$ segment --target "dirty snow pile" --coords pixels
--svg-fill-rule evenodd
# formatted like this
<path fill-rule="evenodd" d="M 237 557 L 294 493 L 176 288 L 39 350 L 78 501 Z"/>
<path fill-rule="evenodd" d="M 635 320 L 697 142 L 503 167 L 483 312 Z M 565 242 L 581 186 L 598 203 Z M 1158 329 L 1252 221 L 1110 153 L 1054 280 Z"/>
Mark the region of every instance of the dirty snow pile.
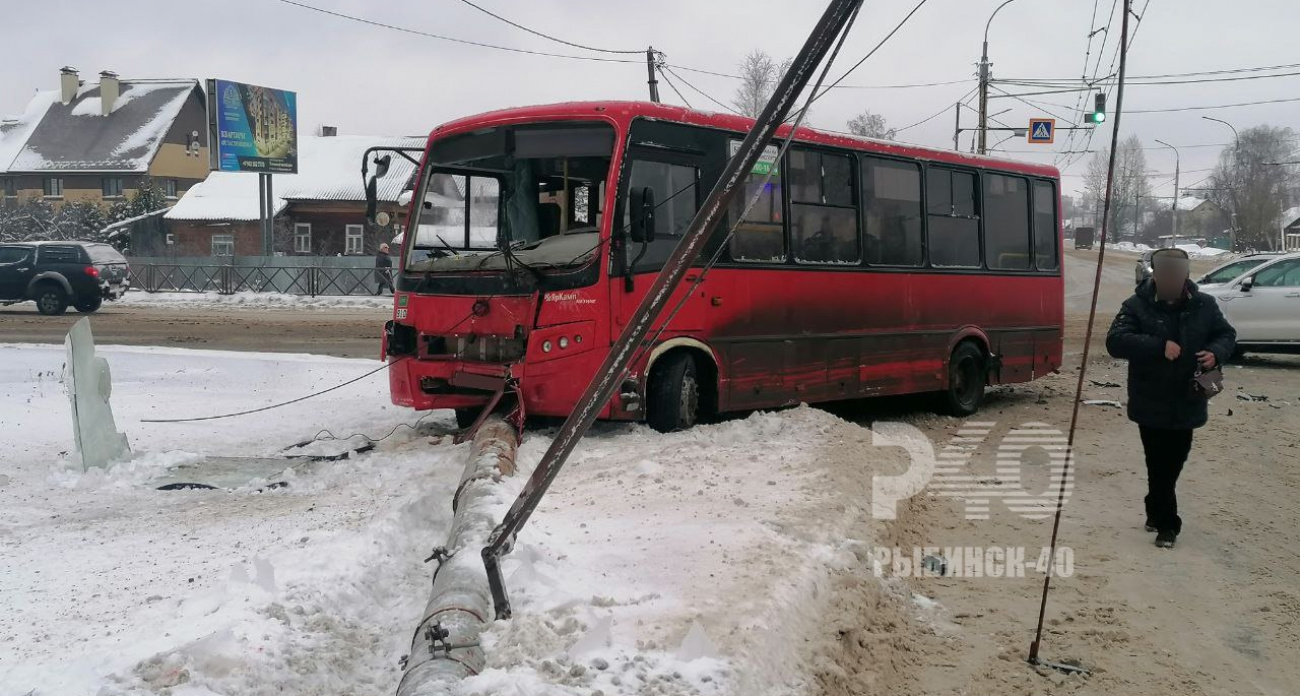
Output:
<path fill-rule="evenodd" d="M 82 474 L 72 460 L 68 400 L 59 381 L 62 347 L 0 345 L 0 431 L 21 435 L 1 441 L 0 549 L 0 696 L 135 695 L 392 694 L 428 593 L 433 568 L 422 561 L 448 537 L 452 496 L 469 448 L 449 443 L 449 415 L 438 411 L 365 452 L 333 461 L 277 460 L 285 446 L 313 438 L 324 427 L 340 438 L 359 431 L 378 437 L 420 415 L 388 405 L 386 379 L 368 379 L 313 400 L 247 417 L 188 424 L 145 424 L 140 419 L 209 415 L 273 403 L 346 381 L 373 368 L 375 362 L 306 356 L 100 346 L 113 370 L 114 411 L 136 454 L 130 463 Z M 804 693 L 815 689 L 815 647 L 828 631 L 820 620 L 836 592 L 828 577 L 857 564 L 866 495 L 840 485 L 845 471 L 872 465 L 868 431 L 806 406 L 662 436 L 641 425 L 599 424 L 581 444 L 503 564 L 515 618 L 493 623 L 484 637 L 488 668 L 462 685 L 462 694 L 577 695 Z M 504 481 L 497 504 L 504 512 L 549 443 L 549 431 L 528 434 L 519 452 L 520 475 Z M 217 490 L 158 491 L 158 484 L 178 480 L 218 482 Z"/>
<path fill-rule="evenodd" d="M 123 295 L 115 304 L 120 306 L 186 308 L 222 308 L 243 307 L 261 309 L 391 309 L 394 301 L 392 296 L 351 295 L 347 296 L 329 295 L 313 296 L 276 293 L 239 292 L 227 295 L 214 292 L 160 292 L 154 293 L 132 290 Z"/>
<path fill-rule="evenodd" d="M 1188 253 L 1190 258 L 1210 258 L 1232 253 L 1228 250 L 1211 247 L 1202 247 L 1197 244 L 1178 244 L 1178 248 Z M 1132 253 L 1140 253 L 1149 251 L 1155 248 L 1144 244 L 1129 242 L 1119 242 L 1107 246 L 1114 251 Z"/>

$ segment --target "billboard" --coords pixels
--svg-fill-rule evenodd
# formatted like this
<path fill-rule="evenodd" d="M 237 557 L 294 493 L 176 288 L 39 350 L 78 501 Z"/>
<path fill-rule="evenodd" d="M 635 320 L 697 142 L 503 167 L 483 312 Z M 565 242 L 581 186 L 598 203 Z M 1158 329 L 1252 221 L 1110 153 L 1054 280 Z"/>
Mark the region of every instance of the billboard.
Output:
<path fill-rule="evenodd" d="M 208 101 L 211 150 L 212 156 L 211 168 L 218 171 L 272 173 L 296 173 L 298 149 L 296 93 L 224 80 L 208 80 Z"/>

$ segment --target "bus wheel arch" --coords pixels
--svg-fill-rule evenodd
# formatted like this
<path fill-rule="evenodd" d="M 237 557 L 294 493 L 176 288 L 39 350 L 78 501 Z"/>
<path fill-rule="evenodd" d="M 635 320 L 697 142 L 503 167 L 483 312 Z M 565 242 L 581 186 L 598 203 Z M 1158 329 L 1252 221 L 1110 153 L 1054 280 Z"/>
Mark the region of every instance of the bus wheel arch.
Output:
<path fill-rule="evenodd" d="M 675 338 L 657 346 L 651 353 L 645 370 L 646 420 L 654 429 L 664 432 L 686 429 L 716 414 L 718 406 L 718 367 L 711 348 L 696 339 Z"/>
<path fill-rule="evenodd" d="M 977 412 L 983 400 L 988 380 L 988 367 L 990 360 L 988 345 L 980 333 L 972 332 L 956 341 L 948 358 L 946 385 L 942 394 L 941 407 L 944 412 L 954 416 L 968 416 Z"/>

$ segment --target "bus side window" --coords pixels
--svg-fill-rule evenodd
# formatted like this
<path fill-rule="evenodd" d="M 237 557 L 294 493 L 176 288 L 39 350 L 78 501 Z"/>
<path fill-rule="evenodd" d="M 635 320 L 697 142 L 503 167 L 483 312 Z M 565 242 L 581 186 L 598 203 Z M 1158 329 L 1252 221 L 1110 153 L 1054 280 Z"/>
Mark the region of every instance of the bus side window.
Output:
<path fill-rule="evenodd" d="M 985 177 L 984 198 L 984 216 L 985 252 L 989 268 L 999 270 L 1029 270 L 1032 266 L 1030 255 L 1029 191 L 1027 181 L 1021 178 L 999 174 L 987 173 Z"/>
<path fill-rule="evenodd" d="M 760 262 L 783 262 L 786 258 L 785 233 L 782 192 L 785 179 L 784 173 L 776 163 L 761 161 L 744 181 L 742 191 L 736 195 L 730 207 L 730 223 L 735 229 L 730 244 L 730 258 L 737 261 Z M 764 183 L 768 178 L 768 167 L 775 167 L 770 180 Z M 746 215 L 742 215 L 751 202 L 755 202 Z M 770 152 L 775 153 L 775 146 L 769 146 Z"/>
<path fill-rule="evenodd" d="M 927 173 L 927 211 L 928 245 L 931 264 L 936 267 L 980 267 L 980 258 L 979 220 L 976 215 L 974 174 L 938 168 L 928 168 Z"/>
<path fill-rule="evenodd" d="M 866 221 L 865 238 L 866 261 L 870 264 L 904 266 L 919 266 L 923 264 L 922 221 L 920 168 L 918 164 L 868 157 L 863 159 L 862 180 L 862 195 Z"/>
<path fill-rule="evenodd" d="M 854 202 L 852 160 L 849 156 L 794 149 L 789 154 L 789 174 L 791 201 L 791 235 L 796 261 L 808 263 L 857 264 L 861 259 L 857 212 Z"/>
<path fill-rule="evenodd" d="M 1056 212 L 1057 198 L 1053 184 L 1049 182 L 1037 181 L 1033 185 L 1034 225 L 1034 243 L 1037 266 L 1038 270 L 1057 270 L 1059 266 L 1058 253 L 1059 227 Z"/>

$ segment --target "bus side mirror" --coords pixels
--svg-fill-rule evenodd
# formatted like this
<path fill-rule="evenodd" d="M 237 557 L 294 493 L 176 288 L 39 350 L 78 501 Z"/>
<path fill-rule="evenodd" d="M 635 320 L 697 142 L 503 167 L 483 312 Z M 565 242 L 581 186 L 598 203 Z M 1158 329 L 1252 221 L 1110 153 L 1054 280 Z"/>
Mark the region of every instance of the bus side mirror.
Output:
<path fill-rule="evenodd" d="M 632 241 L 640 243 L 648 243 L 654 241 L 656 231 L 655 216 L 655 198 L 653 189 L 648 187 L 640 187 L 630 190 L 630 214 L 631 222 L 630 231 Z"/>
<path fill-rule="evenodd" d="M 391 154 L 375 158 L 375 172 L 365 181 L 365 190 L 366 204 L 365 219 L 372 224 L 376 224 L 377 200 L 377 180 L 387 174 L 391 163 Z"/>
<path fill-rule="evenodd" d="M 1240 286 L 1242 292 L 1250 292 L 1252 288 L 1254 283 L 1254 279 L 1253 274 L 1252 276 L 1248 276 L 1242 279 Z"/>

